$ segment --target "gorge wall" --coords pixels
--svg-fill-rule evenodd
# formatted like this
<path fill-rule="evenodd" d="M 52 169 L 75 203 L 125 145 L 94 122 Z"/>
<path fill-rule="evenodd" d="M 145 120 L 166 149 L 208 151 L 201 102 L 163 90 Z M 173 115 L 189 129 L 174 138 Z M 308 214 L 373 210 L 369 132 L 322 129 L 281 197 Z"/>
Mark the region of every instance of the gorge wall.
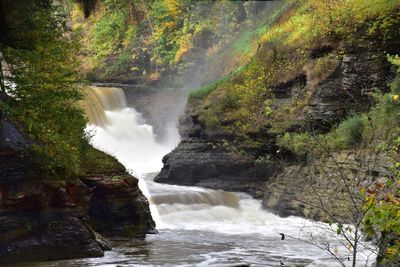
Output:
<path fill-rule="evenodd" d="M 1 118 L 0 141 L 0 263 L 10 263 L 24 261 L 55 260 L 59 259 L 103 256 L 105 250 L 111 249 L 110 243 L 101 235 L 108 236 L 142 237 L 147 233 L 154 231 L 155 225 L 150 213 L 148 202 L 138 187 L 138 180 L 125 172 L 125 168 L 114 159 L 99 151 L 93 150 L 96 159 L 86 162 L 86 173 L 79 177 L 68 179 L 47 178 L 34 160 L 35 155 L 30 152 L 31 142 L 29 138 L 19 126 L 3 115 Z"/>
<path fill-rule="evenodd" d="M 188 103 L 185 113 L 180 119 L 180 131 L 182 140 L 178 147 L 163 159 L 164 167 L 156 178 L 156 182 L 186 185 L 193 185 L 232 191 L 243 191 L 263 200 L 264 207 L 284 216 L 295 215 L 321 220 L 327 219 L 323 211 L 305 203 L 312 204 L 313 193 L 304 178 L 312 176 L 312 182 L 324 199 L 335 199 L 335 204 L 329 207 L 336 212 L 349 213 L 347 200 L 339 193 L 344 191 L 335 175 L 336 161 L 346 173 L 354 173 L 359 167 L 360 158 L 365 157 L 365 153 L 360 155 L 359 151 L 344 151 L 332 154 L 335 160 L 324 158 L 314 161 L 299 161 L 288 151 L 278 146 L 276 139 L 284 133 L 274 130 L 274 121 L 252 134 L 251 139 L 260 141 L 262 145 L 255 149 L 233 132 L 214 132 L 208 129 L 201 116 L 204 111 L 204 101 L 193 98 Z M 389 90 L 388 85 L 393 78 L 394 72 L 382 51 L 383 47 L 367 47 L 360 42 L 357 48 L 348 48 L 343 55 L 338 55 L 333 46 L 321 46 L 311 51 L 301 70 L 293 75 L 289 79 L 281 80 L 271 86 L 274 97 L 272 106 L 275 111 L 289 102 L 289 105 L 294 97 L 301 99 L 304 106 L 291 118 L 287 118 L 284 132 L 301 132 L 308 128 L 318 133 L 328 132 L 334 125 L 353 113 L 367 111 L 373 102 L 371 96 L 374 90 L 385 92 Z M 321 75 L 315 75 L 316 69 L 315 60 L 332 53 L 336 55 L 331 63 L 331 67 Z M 390 165 L 384 158 L 379 156 L 378 163 L 371 167 L 377 176 L 387 174 Z M 309 170 L 314 167 L 312 175 Z"/>

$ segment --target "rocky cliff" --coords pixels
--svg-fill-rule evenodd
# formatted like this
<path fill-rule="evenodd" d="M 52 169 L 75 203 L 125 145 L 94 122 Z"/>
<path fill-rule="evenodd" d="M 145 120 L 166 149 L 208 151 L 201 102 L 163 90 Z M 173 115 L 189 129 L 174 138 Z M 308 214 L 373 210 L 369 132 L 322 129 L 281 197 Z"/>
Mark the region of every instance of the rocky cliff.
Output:
<path fill-rule="evenodd" d="M 18 125 L 2 116 L 0 126 L 0 263 L 9 263 L 23 261 L 52 260 L 71 258 L 103 256 L 105 250 L 111 249 L 110 244 L 100 235 L 111 236 L 142 237 L 147 233 L 154 231 L 155 224 L 151 217 L 148 202 L 138 187 L 137 179 L 127 174 L 123 166 L 101 152 L 95 151 L 97 158 L 106 158 L 112 165 L 101 166 L 93 162 L 87 163 L 87 172 L 83 177 L 63 180 L 44 178 L 40 169 L 32 160 L 34 155 L 29 153 L 30 139 Z"/>
<path fill-rule="evenodd" d="M 226 145 L 227 137 L 222 138 L 210 138 L 205 132 L 204 125 L 199 121 L 196 113 L 186 113 L 180 120 L 182 141 L 173 151 L 166 155 L 163 159 L 164 166 L 159 174 L 155 179 L 156 182 L 184 185 L 193 185 L 226 190 L 231 191 L 253 192 L 263 181 L 263 177 L 259 175 L 259 171 L 254 164 L 255 158 L 251 155 L 239 155 L 230 150 Z M 274 170 L 273 161 L 269 167 L 264 166 L 263 170 L 267 178 L 272 176 Z"/>
<path fill-rule="evenodd" d="M 281 215 L 299 215 L 319 220 L 325 218 L 321 211 L 305 206 L 303 202 L 309 201 L 310 189 L 298 178 L 307 176 L 313 163 L 300 162 L 290 153 L 278 147 L 275 139 L 284 132 L 299 132 L 309 129 L 322 133 L 329 131 L 331 127 L 353 112 L 365 112 L 372 104 L 371 94 L 374 90 L 386 92 L 393 73 L 384 53 L 374 46 L 362 45 L 357 48 L 352 48 L 341 54 L 331 45 L 325 45 L 310 51 L 309 57 L 300 71 L 293 74 L 291 78 L 279 81 L 271 86 L 274 96 L 273 109 L 278 110 L 287 105 L 293 105 L 293 100 L 300 101 L 302 106 L 294 116 L 287 115 L 281 122 L 277 119 L 257 132 L 251 134 L 250 138 L 262 143 L 255 149 L 233 132 L 220 134 L 216 133 L 210 134 L 200 115 L 203 111 L 201 101 L 194 99 L 190 101 L 180 122 L 182 141 L 177 148 L 162 159 L 165 165 L 155 181 L 165 183 L 202 186 L 233 191 L 244 191 L 262 199 L 265 207 Z M 330 173 L 337 166 L 327 164 L 328 159 L 320 159 L 320 165 L 327 169 L 313 176 L 313 182 L 328 199 L 336 192 L 340 192 L 344 188 L 336 188 L 338 184 Z M 355 151 L 347 153 L 350 157 L 339 154 L 333 156 L 343 163 L 343 167 L 350 172 L 360 166 Z M 319 58 L 325 58 L 328 54 L 333 55 L 329 60 L 329 66 L 322 74 L 316 62 Z M 336 203 L 342 212 L 347 202 L 338 197 Z M 277 124 L 285 126 L 279 130 L 275 130 Z M 377 172 L 386 170 L 380 168 Z"/>

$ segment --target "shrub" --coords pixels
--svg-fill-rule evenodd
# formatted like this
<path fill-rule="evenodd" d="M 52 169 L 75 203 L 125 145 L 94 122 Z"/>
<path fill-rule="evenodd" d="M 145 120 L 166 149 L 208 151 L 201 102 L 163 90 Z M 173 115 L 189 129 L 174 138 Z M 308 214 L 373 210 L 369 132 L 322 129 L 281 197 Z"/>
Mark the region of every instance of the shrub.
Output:
<path fill-rule="evenodd" d="M 313 133 L 285 133 L 284 135 L 277 138 L 277 144 L 282 147 L 288 149 L 300 157 L 303 157 L 311 153 L 318 153 L 327 150 L 331 151 L 350 148 L 359 145 L 362 141 L 366 123 L 367 120 L 365 116 L 355 115 L 340 123 L 338 127 L 332 130 L 330 133 L 326 134 L 313 135 Z"/>
<path fill-rule="evenodd" d="M 277 144 L 281 147 L 288 149 L 296 154 L 297 156 L 302 157 L 306 156 L 311 150 L 313 147 L 314 140 L 313 140 L 312 136 L 307 133 L 285 133 L 284 135 L 277 138 Z"/>
<path fill-rule="evenodd" d="M 363 133 L 365 129 L 366 125 L 366 117 L 361 115 L 354 115 L 340 123 L 338 127 L 334 130 L 332 134 L 330 134 L 332 144 L 329 145 L 333 148 L 341 148 L 343 149 L 358 146 L 356 145 L 360 144 L 363 138 Z"/>
<path fill-rule="evenodd" d="M 121 73 L 123 73 L 130 70 L 130 66 L 132 62 L 132 57 L 130 53 L 129 52 L 126 52 L 119 54 L 115 61 L 112 65 L 108 66 L 105 66 L 105 71 L 104 75 L 105 77 L 115 75 Z"/>
<path fill-rule="evenodd" d="M 221 104 L 222 111 L 223 110 L 234 109 L 238 107 L 239 105 L 240 97 L 236 90 L 228 90 L 225 95 L 222 99 L 220 104 Z"/>
<path fill-rule="evenodd" d="M 95 54 L 96 59 L 100 60 L 116 51 L 117 47 L 121 45 L 121 41 L 125 33 L 125 26 L 126 12 L 121 10 L 117 10 L 108 13 L 104 16 L 95 24 L 93 31 L 93 36 L 92 47 Z"/>

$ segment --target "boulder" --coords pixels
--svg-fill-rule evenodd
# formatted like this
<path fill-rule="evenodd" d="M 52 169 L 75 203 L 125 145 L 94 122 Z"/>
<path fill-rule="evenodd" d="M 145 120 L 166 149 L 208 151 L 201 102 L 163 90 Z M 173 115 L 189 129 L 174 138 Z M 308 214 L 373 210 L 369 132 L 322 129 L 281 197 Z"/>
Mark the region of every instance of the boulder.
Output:
<path fill-rule="evenodd" d="M 88 213 L 89 219 L 89 223 L 94 230 L 108 237 L 122 236 L 127 237 L 144 237 L 146 233 L 153 233 L 155 230 L 155 223 L 151 216 L 148 201 L 138 187 L 138 180 L 128 174 L 123 173 L 118 176 L 114 176 L 114 179 L 100 175 L 85 177 L 81 179 L 90 189 L 92 193 Z"/>
<path fill-rule="evenodd" d="M 94 232 L 84 221 L 90 201 L 90 190 L 79 181 L 66 182 L 62 181 L 27 181 L 15 183 L 0 180 L 0 263 L 8 263 L 20 261 L 30 261 L 103 256 L 106 246 L 100 246 L 101 243 Z"/>

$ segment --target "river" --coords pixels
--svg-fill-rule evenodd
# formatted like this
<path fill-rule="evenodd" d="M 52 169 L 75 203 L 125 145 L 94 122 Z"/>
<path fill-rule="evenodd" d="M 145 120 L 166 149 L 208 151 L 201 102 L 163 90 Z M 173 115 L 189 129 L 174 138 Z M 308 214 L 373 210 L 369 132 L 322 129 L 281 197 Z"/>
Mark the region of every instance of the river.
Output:
<path fill-rule="evenodd" d="M 147 124 L 140 113 L 133 108 L 127 106 L 123 89 L 91 87 L 89 92 L 91 100 L 89 104 L 91 124 L 88 128 L 93 146 L 114 156 L 134 175 L 140 179 L 140 187 L 151 203 L 150 208 L 160 234 L 147 235 L 146 239 L 120 240 L 113 240 L 113 250 L 106 252 L 104 257 L 100 258 L 69 260 L 30 264 L 17 266 L 52 266 L 57 267 L 74 266 L 236 266 L 243 264 L 257 266 L 339 266 L 328 253 L 311 243 L 322 245 L 329 243 L 332 251 L 347 264 L 350 251 L 342 245 L 341 241 L 329 225 L 310 221 L 297 217 L 281 218 L 263 209 L 259 201 L 246 194 L 220 191 L 195 187 L 178 186 L 154 183 L 152 179 L 162 167 L 162 157 L 174 148 L 179 142 L 178 130 L 170 131 L 170 138 L 164 138 L 162 143 L 158 142 L 152 126 Z M 370 258 L 369 266 L 373 263 L 374 257 L 368 244 L 362 244 L 366 247 L 359 254 L 360 266 L 365 266 L 366 258 Z M 286 235 L 285 240 L 281 240 L 280 232 Z"/>

